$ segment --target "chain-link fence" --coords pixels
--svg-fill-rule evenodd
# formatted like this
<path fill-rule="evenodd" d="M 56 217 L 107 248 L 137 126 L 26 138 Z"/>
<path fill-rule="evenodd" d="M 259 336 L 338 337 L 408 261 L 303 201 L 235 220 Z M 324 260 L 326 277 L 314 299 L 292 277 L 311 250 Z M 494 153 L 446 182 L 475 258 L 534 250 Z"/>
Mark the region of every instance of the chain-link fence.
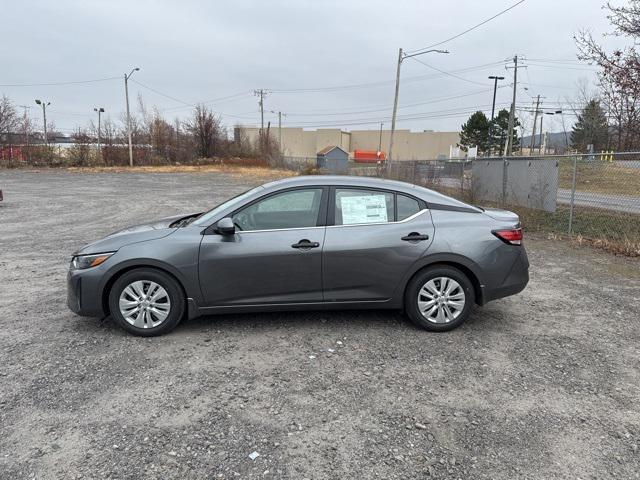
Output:
<path fill-rule="evenodd" d="M 379 176 L 401 180 L 424 186 L 476 205 L 511 209 L 517 212 L 526 228 L 570 237 L 604 247 L 614 251 L 636 256 L 640 255 L 640 153 L 608 153 L 602 154 L 555 156 L 480 158 L 470 161 L 447 160 L 395 161 L 390 165 L 349 163 L 350 175 Z"/>

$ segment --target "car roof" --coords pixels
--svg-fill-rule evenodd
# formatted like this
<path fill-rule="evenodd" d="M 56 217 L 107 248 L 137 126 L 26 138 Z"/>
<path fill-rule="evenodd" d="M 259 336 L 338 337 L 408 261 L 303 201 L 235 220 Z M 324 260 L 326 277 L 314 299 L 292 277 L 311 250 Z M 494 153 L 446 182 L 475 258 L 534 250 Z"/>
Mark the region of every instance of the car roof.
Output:
<path fill-rule="evenodd" d="M 392 190 L 409 194 L 420 198 L 426 202 L 459 207 L 470 207 L 475 209 L 478 207 L 473 207 L 465 203 L 432 190 L 406 182 L 374 177 L 353 176 L 339 175 L 309 175 L 307 176 L 296 176 L 278 180 L 264 184 L 263 187 L 269 191 L 275 191 L 285 188 L 303 186 L 314 186 L 318 185 L 327 186 L 346 186 L 376 188 Z"/>

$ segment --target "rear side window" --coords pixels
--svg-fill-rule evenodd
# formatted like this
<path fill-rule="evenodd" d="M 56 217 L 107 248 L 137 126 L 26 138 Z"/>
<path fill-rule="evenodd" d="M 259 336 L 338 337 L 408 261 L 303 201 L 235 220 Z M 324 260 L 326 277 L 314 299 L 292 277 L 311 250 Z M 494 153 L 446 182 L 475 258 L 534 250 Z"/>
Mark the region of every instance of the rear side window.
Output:
<path fill-rule="evenodd" d="M 417 200 L 407 196 L 399 194 L 397 194 L 397 221 L 403 220 L 419 212 L 420 210 L 420 206 Z"/>
<path fill-rule="evenodd" d="M 393 194 L 388 192 L 371 190 L 347 189 L 337 188 L 335 196 L 335 225 L 348 225 L 378 223 L 385 223 L 394 221 L 394 201 Z"/>

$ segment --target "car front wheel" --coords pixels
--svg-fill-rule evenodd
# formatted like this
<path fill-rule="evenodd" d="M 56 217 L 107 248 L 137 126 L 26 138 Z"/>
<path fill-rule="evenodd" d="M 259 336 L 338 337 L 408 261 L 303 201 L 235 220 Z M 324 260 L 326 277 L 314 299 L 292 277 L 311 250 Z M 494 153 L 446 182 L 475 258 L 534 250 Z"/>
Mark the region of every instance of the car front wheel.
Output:
<path fill-rule="evenodd" d="M 109 297 L 109 307 L 112 318 L 123 328 L 133 334 L 141 336 L 154 336 L 166 333 L 175 328 L 182 318 L 185 311 L 185 304 L 184 295 L 180 286 L 174 278 L 158 270 L 145 268 L 141 268 L 127 272 L 115 281 L 111 289 Z"/>
<path fill-rule="evenodd" d="M 405 299 L 405 309 L 410 319 L 420 327 L 433 331 L 448 331 L 460 326 L 469 316 L 474 300 L 474 291 L 473 286 L 467 276 L 458 269 L 447 266 L 433 266 L 421 271 L 412 279 L 407 288 Z"/>

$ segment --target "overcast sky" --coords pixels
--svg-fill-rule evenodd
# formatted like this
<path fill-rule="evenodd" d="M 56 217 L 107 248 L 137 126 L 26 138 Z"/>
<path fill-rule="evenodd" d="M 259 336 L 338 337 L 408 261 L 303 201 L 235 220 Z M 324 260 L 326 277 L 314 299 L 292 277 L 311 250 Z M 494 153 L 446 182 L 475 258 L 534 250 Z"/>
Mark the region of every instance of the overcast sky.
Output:
<path fill-rule="evenodd" d="M 110 117 L 119 121 L 125 108 L 123 74 L 139 66 L 129 87 L 133 108 L 140 93 L 149 107 L 156 106 L 170 120 L 187 117 L 194 103 L 234 96 L 208 105 L 221 114 L 225 124 L 259 124 L 258 104 L 252 90 L 262 88 L 272 91 L 265 99 L 266 121 L 278 122 L 271 110 L 285 112 L 284 123 L 291 126 L 343 126 L 348 129 L 379 128 L 379 122 L 390 122 L 398 47 L 410 51 L 444 40 L 514 4 L 518 0 L 398 1 L 365 0 L 145 1 L 22 0 L 3 3 L 0 63 L 0 90 L 18 105 L 31 105 L 30 115 L 41 118 L 33 99 L 40 98 L 51 102 L 47 115 L 65 134 L 95 118 L 93 107 L 104 107 Z M 487 75 L 505 75 L 496 103 L 505 107 L 510 101 L 513 70 L 505 70 L 505 60 L 517 54 L 525 57 L 526 69 L 518 70 L 522 86 L 517 92 L 519 105 L 531 105 L 530 95 L 545 95 L 545 106 L 552 107 L 574 96 L 577 79 L 595 80 L 593 67 L 549 60 L 576 61 L 576 50 L 573 35 L 585 27 L 598 36 L 609 30 L 601 0 L 527 0 L 514 9 L 466 35 L 440 46 L 451 54 L 426 54 L 419 60 L 463 78 L 449 77 L 410 59 L 403 61 L 398 128 L 458 130 L 471 111 L 481 109 L 490 114 L 491 84 Z M 4 85 L 80 81 L 113 78 L 108 80 L 69 85 L 11 86 Z"/>

